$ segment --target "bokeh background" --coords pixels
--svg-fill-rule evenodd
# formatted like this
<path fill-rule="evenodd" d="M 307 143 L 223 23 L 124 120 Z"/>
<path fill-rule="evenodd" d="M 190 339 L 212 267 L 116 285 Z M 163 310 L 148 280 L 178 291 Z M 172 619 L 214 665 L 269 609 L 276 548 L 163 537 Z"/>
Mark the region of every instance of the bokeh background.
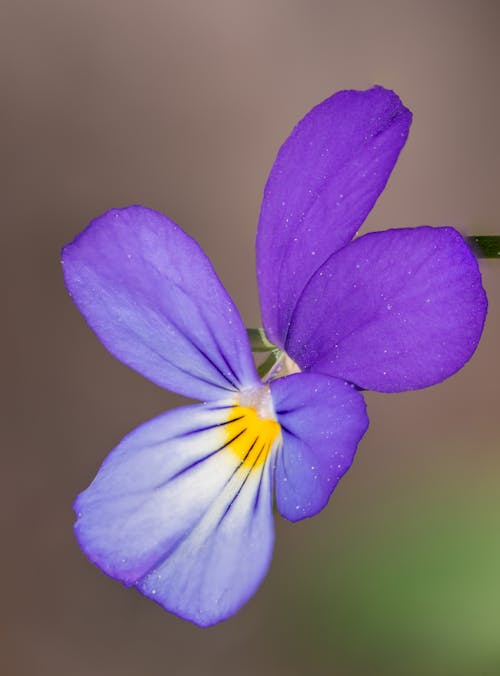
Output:
<path fill-rule="evenodd" d="M 363 230 L 423 224 L 458 226 L 466 234 L 499 234 L 500 5 L 496 0 L 455 1 L 183 0 L 3 0 L 0 32 L 2 184 L 2 342 L 3 420 L 0 674 L 7 676 L 213 676 L 391 675 L 488 676 L 500 673 L 500 441 L 499 413 L 500 261 L 481 262 L 491 306 L 484 338 L 474 358 L 457 376 L 431 389 L 399 395 L 367 394 L 371 425 L 353 465 L 322 515 L 294 526 L 279 519 L 275 559 L 261 590 L 234 619 L 206 631 L 186 623 L 100 573 L 81 554 L 72 536 L 72 500 L 89 482 L 106 453 L 135 425 L 180 402 L 111 358 L 88 329 L 64 291 L 58 253 L 92 217 L 110 208 L 140 202 L 165 212 L 201 242 L 250 326 L 259 325 L 253 243 L 263 185 L 278 147 L 301 116 L 335 90 L 382 84 L 397 91 L 415 114 L 411 136 L 387 188 Z"/>

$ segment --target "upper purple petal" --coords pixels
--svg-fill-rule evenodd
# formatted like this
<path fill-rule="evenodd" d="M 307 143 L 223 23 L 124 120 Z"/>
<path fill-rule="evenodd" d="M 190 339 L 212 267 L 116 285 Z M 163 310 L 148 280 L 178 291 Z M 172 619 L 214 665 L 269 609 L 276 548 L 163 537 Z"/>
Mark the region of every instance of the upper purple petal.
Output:
<path fill-rule="evenodd" d="M 296 127 L 280 149 L 265 188 L 257 235 L 257 271 L 264 328 L 269 338 L 279 346 L 283 346 L 292 313 L 305 284 L 318 267 L 333 253 L 349 242 L 363 222 L 385 185 L 407 137 L 412 116 L 394 92 L 378 87 L 365 91 L 340 91 L 310 111 Z"/>
<path fill-rule="evenodd" d="M 361 394 L 351 385 L 338 379 L 330 378 L 320 374 L 302 373 L 271 381 L 270 385 L 277 418 L 282 429 L 282 445 L 277 453 L 275 477 L 277 507 L 282 515 L 293 522 L 314 515 L 326 505 L 339 480 L 351 465 L 359 442 L 368 426 L 365 403 Z"/>
<path fill-rule="evenodd" d="M 90 326 L 112 354 L 157 384 L 186 396 L 204 400 L 220 399 L 243 387 L 256 385 L 258 381 L 245 329 L 237 309 L 218 278 L 210 262 L 197 243 L 164 215 L 140 205 L 108 212 L 94 220 L 63 252 L 64 275 L 69 292 Z"/>
<path fill-rule="evenodd" d="M 452 228 L 423 227 L 371 233 L 354 241 L 331 257 L 310 280 L 297 306 L 286 342 L 286 351 L 301 367 L 345 379 L 363 388 L 386 392 L 393 392 L 422 388 L 441 381 L 461 368 L 474 352 L 481 336 L 487 309 L 487 302 L 477 262 L 461 235 Z"/>

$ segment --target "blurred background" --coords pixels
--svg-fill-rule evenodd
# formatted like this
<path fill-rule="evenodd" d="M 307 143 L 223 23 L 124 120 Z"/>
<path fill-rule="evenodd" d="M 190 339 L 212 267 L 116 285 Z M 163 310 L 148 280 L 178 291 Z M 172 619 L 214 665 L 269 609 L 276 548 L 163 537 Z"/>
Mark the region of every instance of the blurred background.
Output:
<path fill-rule="evenodd" d="M 2 180 L 3 370 L 3 526 L 0 673 L 9 676 L 220 676 L 385 675 L 488 676 L 500 673 L 500 477 L 499 409 L 500 261 L 481 261 L 491 308 L 484 336 L 474 359 L 455 377 L 431 389 L 399 395 L 366 394 L 371 422 L 354 464 L 319 517 L 294 525 L 278 520 L 275 559 L 260 591 L 238 615 L 220 626 L 201 631 L 106 577 L 80 553 L 72 534 L 74 496 L 87 486 L 107 452 L 134 426 L 183 401 L 156 387 L 109 356 L 85 324 L 64 291 L 59 261 L 60 249 L 95 216 L 112 207 L 141 203 L 165 212 L 201 243 L 250 326 L 260 325 L 254 266 L 254 237 L 263 186 L 278 147 L 301 116 L 335 90 L 380 84 L 396 90 L 415 114 L 410 138 L 385 192 L 368 219 L 364 231 L 422 224 L 456 226 L 466 234 L 499 234 L 500 4 L 495 0 L 441 1 L 171 0 L 3 0 L 0 43 Z"/>

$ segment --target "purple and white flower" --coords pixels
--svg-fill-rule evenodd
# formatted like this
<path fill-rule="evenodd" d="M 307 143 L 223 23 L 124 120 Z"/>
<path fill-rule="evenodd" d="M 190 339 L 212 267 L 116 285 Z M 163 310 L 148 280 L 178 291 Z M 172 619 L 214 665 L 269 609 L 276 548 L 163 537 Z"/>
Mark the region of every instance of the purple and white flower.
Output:
<path fill-rule="evenodd" d="M 281 358 L 270 376 L 261 380 L 255 366 L 245 327 L 235 306 L 199 245 L 164 215 L 139 205 L 110 211 L 96 219 L 62 252 L 66 287 L 91 328 L 113 355 L 161 387 L 204 402 L 170 411 L 133 430 L 108 456 L 91 485 L 76 498 L 76 535 L 83 550 L 104 572 L 141 592 L 182 617 L 206 627 L 232 616 L 255 592 L 269 567 L 273 546 L 273 494 L 280 514 L 292 521 L 312 516 L 325 507 L 336 484 L 352 463 L 356 448 L 369 424 L 360 388 L 392 393 L 424 387 L 441 381 L 461 368 L 476 350 L 488 308 L 477 263 L 461 235 L 452 228 L 417 227 L 368 234 L 351 241 L 382 191 L 408 135 L 412 116 L 394 93 L 377 86 L 369 91 L 340 91 L 312 110 L 296 127 L 279 152 L 266 186 L 257 234 L 257 271 L 264 329 L 269 340 L 281 350 Z"/>

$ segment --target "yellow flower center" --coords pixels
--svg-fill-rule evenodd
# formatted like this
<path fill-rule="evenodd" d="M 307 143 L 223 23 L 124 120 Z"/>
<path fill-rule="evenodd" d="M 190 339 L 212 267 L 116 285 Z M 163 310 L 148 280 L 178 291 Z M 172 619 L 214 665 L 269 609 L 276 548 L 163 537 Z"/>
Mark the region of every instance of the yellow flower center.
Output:
<path fill-rule="evenodd" d="M 282 431 L 275 417 L 269 387 L 263 387 L 258 390 L 244 393 L 240 397 L 239 403 L 231 409 L 228 422 L 225 426 L 227 448 L 233 452 L 240 460 L 242 465 L 255 469 L 264 463 Z"/>

